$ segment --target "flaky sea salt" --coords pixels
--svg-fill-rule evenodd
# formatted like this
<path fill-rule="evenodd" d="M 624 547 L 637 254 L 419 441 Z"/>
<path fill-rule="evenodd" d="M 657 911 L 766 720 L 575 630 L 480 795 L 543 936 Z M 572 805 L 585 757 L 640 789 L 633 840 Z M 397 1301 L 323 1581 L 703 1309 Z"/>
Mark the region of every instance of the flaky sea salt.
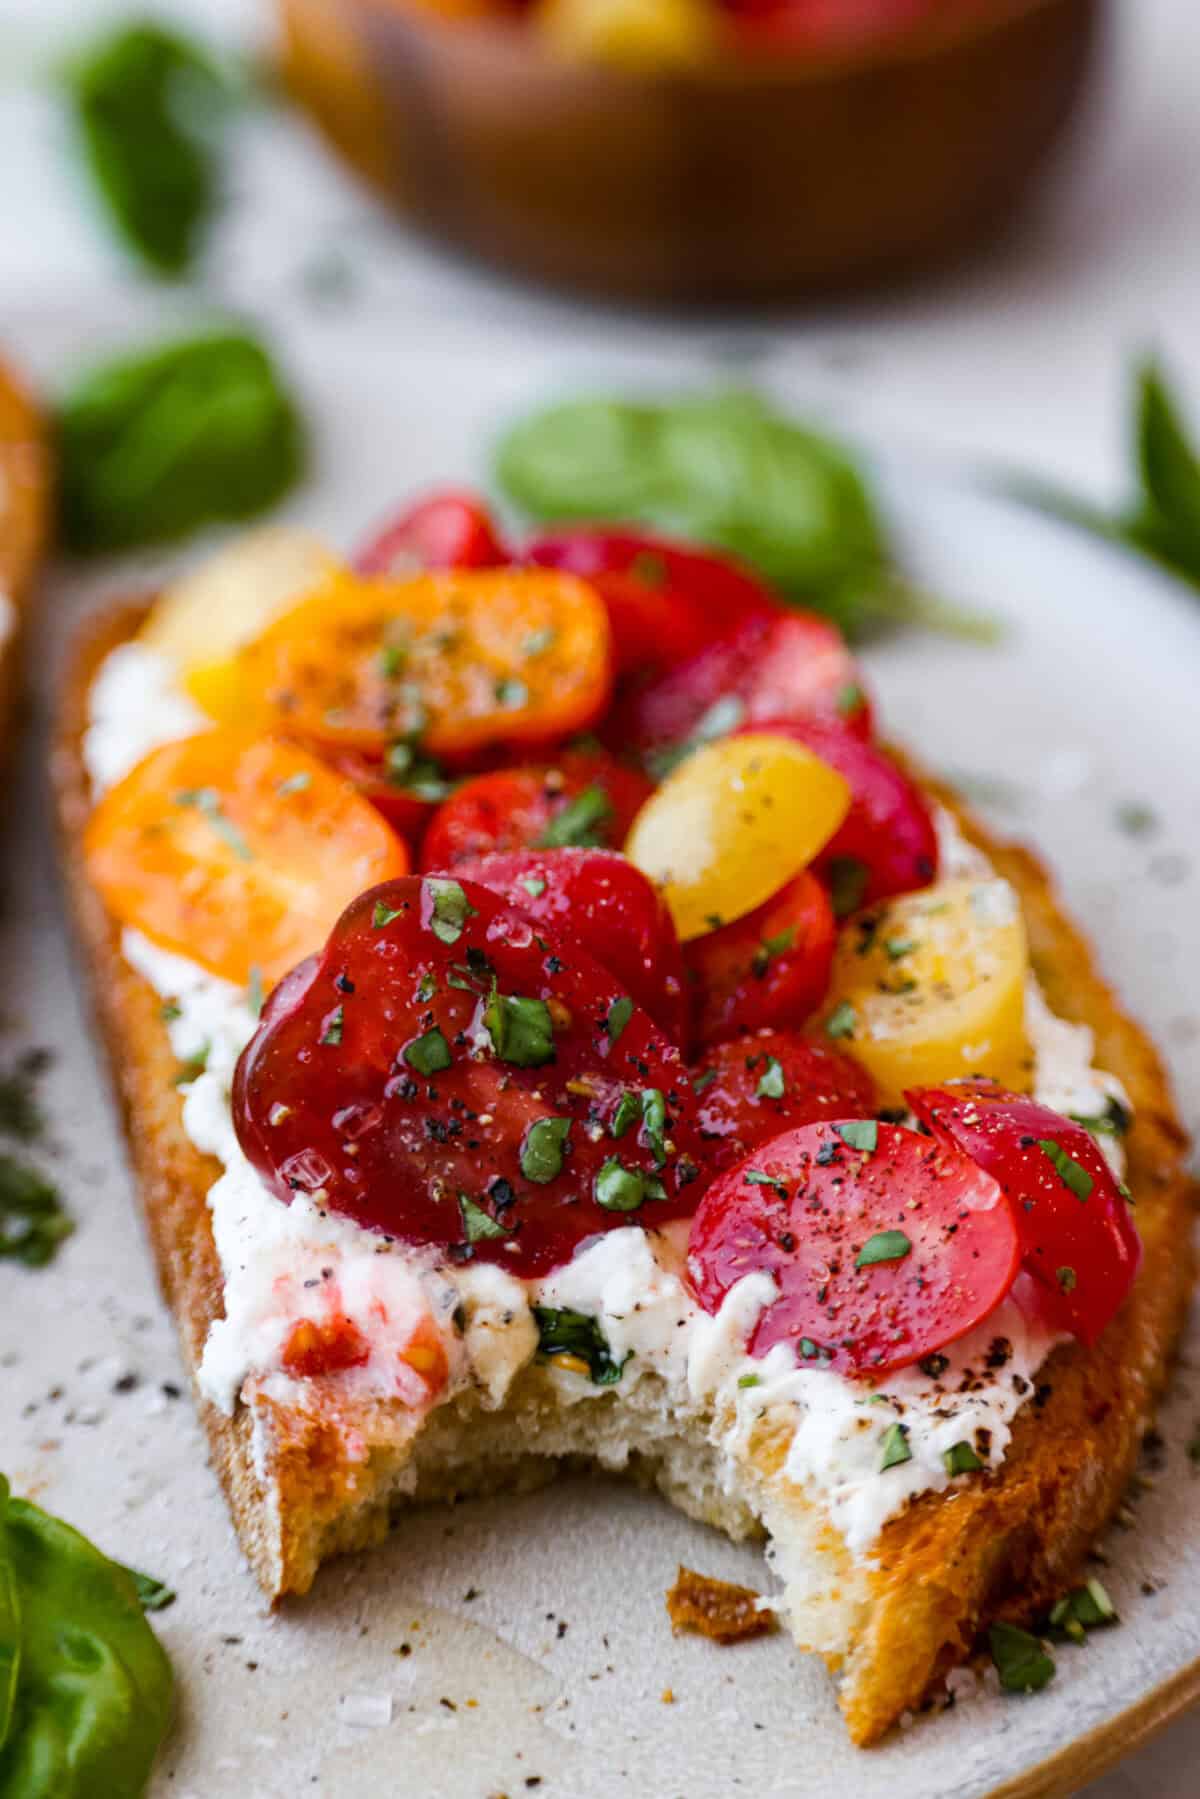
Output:
<path fill-rule="evenodd" d="M 390 1694 L 350 1693 L 341 1696 L 338 1702 L 337 1715 L 339 1723 L 362 1728 L 384 1728 L 392 1722 L 393 1700 Z"/>

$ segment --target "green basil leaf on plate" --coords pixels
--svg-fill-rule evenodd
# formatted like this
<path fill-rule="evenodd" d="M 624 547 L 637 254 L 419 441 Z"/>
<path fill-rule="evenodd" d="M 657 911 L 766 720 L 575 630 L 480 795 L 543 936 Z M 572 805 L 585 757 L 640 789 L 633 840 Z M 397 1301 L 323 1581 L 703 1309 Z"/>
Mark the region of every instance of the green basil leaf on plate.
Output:
<path fill-rule="evenodd" d="M 147 21 L 117 27 L 80 51 L 64 69 L 63 79 L 85 165 L 105 210 L 125 244 L 153 271 L 168 278 L 184 274 L 193 261 L 219 197 L 221 136 L 234 98 L 234 86 L 219 64 L 191 39 Z"/>
<path fill-rule="evenodd" d="M 65 395 L 57 411 L 62 535 L 68 546 L 78 552 L 115 551 L 177 539 L 213 522 L 247 520 L 268 509 L 299 480 L 304 464 L 304 430 L 298 412 L 267 349 L 247 332 L 230 330 L 174 342 L 123 356 L 87 372 Z"/>
<path fill-rule="evenodd" d="M 171 1714 L 172 1675 L 166 1654 L 144 1617 L 136 1580 L 75 1530 L 26 1501 L 10 1498 L 7 1482 L 0 1478 L 0 1799 L 93 1799 L 98 1793 L 134 1799 L 143 1792 Z"/>

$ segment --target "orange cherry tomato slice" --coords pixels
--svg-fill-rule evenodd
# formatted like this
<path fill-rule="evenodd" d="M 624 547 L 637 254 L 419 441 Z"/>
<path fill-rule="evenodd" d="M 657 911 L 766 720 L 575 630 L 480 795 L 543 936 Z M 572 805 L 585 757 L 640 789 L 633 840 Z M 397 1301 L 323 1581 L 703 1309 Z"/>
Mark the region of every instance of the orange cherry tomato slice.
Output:
<path fill-rule="evenodd" d="M 591 726 L 607 703 L 611 682 L 610 628 L 602 601 L 586 582 L 558 571 L 502 569 L 440 572 L 405 581 L 342 576 L 267 629 L 238 659 L 238 692 L 250 715 L 313 741 L 379 752 L 392 740 L 418 741 L 431 756 L 465 755 L 491 744 L 547 743 Z"/>
<path fill-rule="evenodd" d="M 363 889 L 406 872 L 409 860 L 405 846 L 375 809 L 321 761 L 292 743 L 218 729 L 164 746 L 150 754 L 99 802 L 86 831 L 85 850 L 90 876 L 113 916 L 235 984 L 248 984 L 255 969 L 265 989 L 322 944 L 345 905 Z"/>

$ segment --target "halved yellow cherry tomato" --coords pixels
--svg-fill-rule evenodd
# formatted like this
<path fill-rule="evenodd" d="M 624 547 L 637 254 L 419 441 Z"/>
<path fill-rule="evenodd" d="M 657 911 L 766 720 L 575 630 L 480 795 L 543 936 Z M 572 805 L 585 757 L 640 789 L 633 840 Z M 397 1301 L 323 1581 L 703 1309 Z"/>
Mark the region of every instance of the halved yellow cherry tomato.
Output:
<path fill-rule="evenodd" d="M 263 632 L 274 620 L 335 577 L 340 565 L 315 535 L 294 527 L 270 526 L 245 534 L 168 587 L 157 600 L 139 634 L 143 642 L 167 656 L 178 668 L 183 686 L 202 708 L 219 720 L 238 723 L 233 660 L 239 650 Z"/>
<path fill-rule="evenodd" d="M 85 853 L 91 878 L 115 918 L 232 982 L 247 985 L 256 969 L 265 991 L 307 955 L 320 949 L 345 906 L 364 889 L 407 872 L 408 851 L 375 808 L 323 763 L 294 744 L 218 729 L 161 747 L 145 758 L 101 800 L 86 828 Z"/>
<path fill-rule="evenodd" d="M 624 849 L 632 862 L 662 888 L 681 940 L 695 938 L 752 911 L 804 868 L 835 834 L 849 810 L 850 788 L 842 776 L 799 744 L 781 737 L 750 733 L 711 744 L 690 755 L 646 802 L 634 821 Z"/>
<path fill-rule="evenodd" d="M 717 38 L 712 15 L 705 0 L 540 0 L 535 13 L 539 34 L 559 53 L 593 62 L 602 61 L 635 71 L 693 64 L 712 51 Z"/>
<path fill-rule="evenodd" d="M 313 741 L 378 751 L 397 738 L 416 738 L 433 755 L 467 752 L 488 744 L 544 742 L 587 728 L 607 702 L 611 679 L 610 637 L 606 609 L 591 586 L 572 575 L 542 568 L 440 572 L 405 581 L 343 576 L 267 629 L 238 659 L 240 702 L 254 715 Z"/>
<path fill-rule="evenodd" d="M 978 1073 L 992 1076 L 1008 1089 L 1028 1089 L 1032 1063 L 1025 1025 L 1025 991 L 1028 969 L 1026 934 L 1017 894 L 1005 880 L 987 878 L 949 881 L 861 911 L 847 921 L 840 935 L 824 1017 L 824 1029 L 875 1076 L 883 1105 L 903 1104 L 903 1090 Z"/>

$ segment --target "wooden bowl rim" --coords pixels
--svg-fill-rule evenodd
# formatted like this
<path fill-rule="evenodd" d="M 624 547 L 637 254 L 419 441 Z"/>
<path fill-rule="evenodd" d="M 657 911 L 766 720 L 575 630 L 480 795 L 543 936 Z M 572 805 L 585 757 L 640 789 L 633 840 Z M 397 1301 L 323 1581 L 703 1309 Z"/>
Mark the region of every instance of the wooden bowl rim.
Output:
<path fill-rule="evenodd" d="M 922 20 L 888 38 L 865 40 L 822 51 L 722 46 L 720 55 L 694 65 L 641 71 L 602 61 L 586 61 L 554 53 L 525 20 L 507 19 L 449 18 L 406 0 L 361 0 L 362 10 L 400 19 L 411 34 L 443 47 L 470 42 L 472 49 L 492 48 L 512 68 L 530 75 L 571 77 L 643 94 L 661 90 L 714 89 L 784 85 L 801 88 L 867 77 L 948 57 L 1017 28 L 1032 15 L 1058 12 L 1089 24 L 1101 13 L 1106 0 L 984 0 L 976 9 Z"/>

